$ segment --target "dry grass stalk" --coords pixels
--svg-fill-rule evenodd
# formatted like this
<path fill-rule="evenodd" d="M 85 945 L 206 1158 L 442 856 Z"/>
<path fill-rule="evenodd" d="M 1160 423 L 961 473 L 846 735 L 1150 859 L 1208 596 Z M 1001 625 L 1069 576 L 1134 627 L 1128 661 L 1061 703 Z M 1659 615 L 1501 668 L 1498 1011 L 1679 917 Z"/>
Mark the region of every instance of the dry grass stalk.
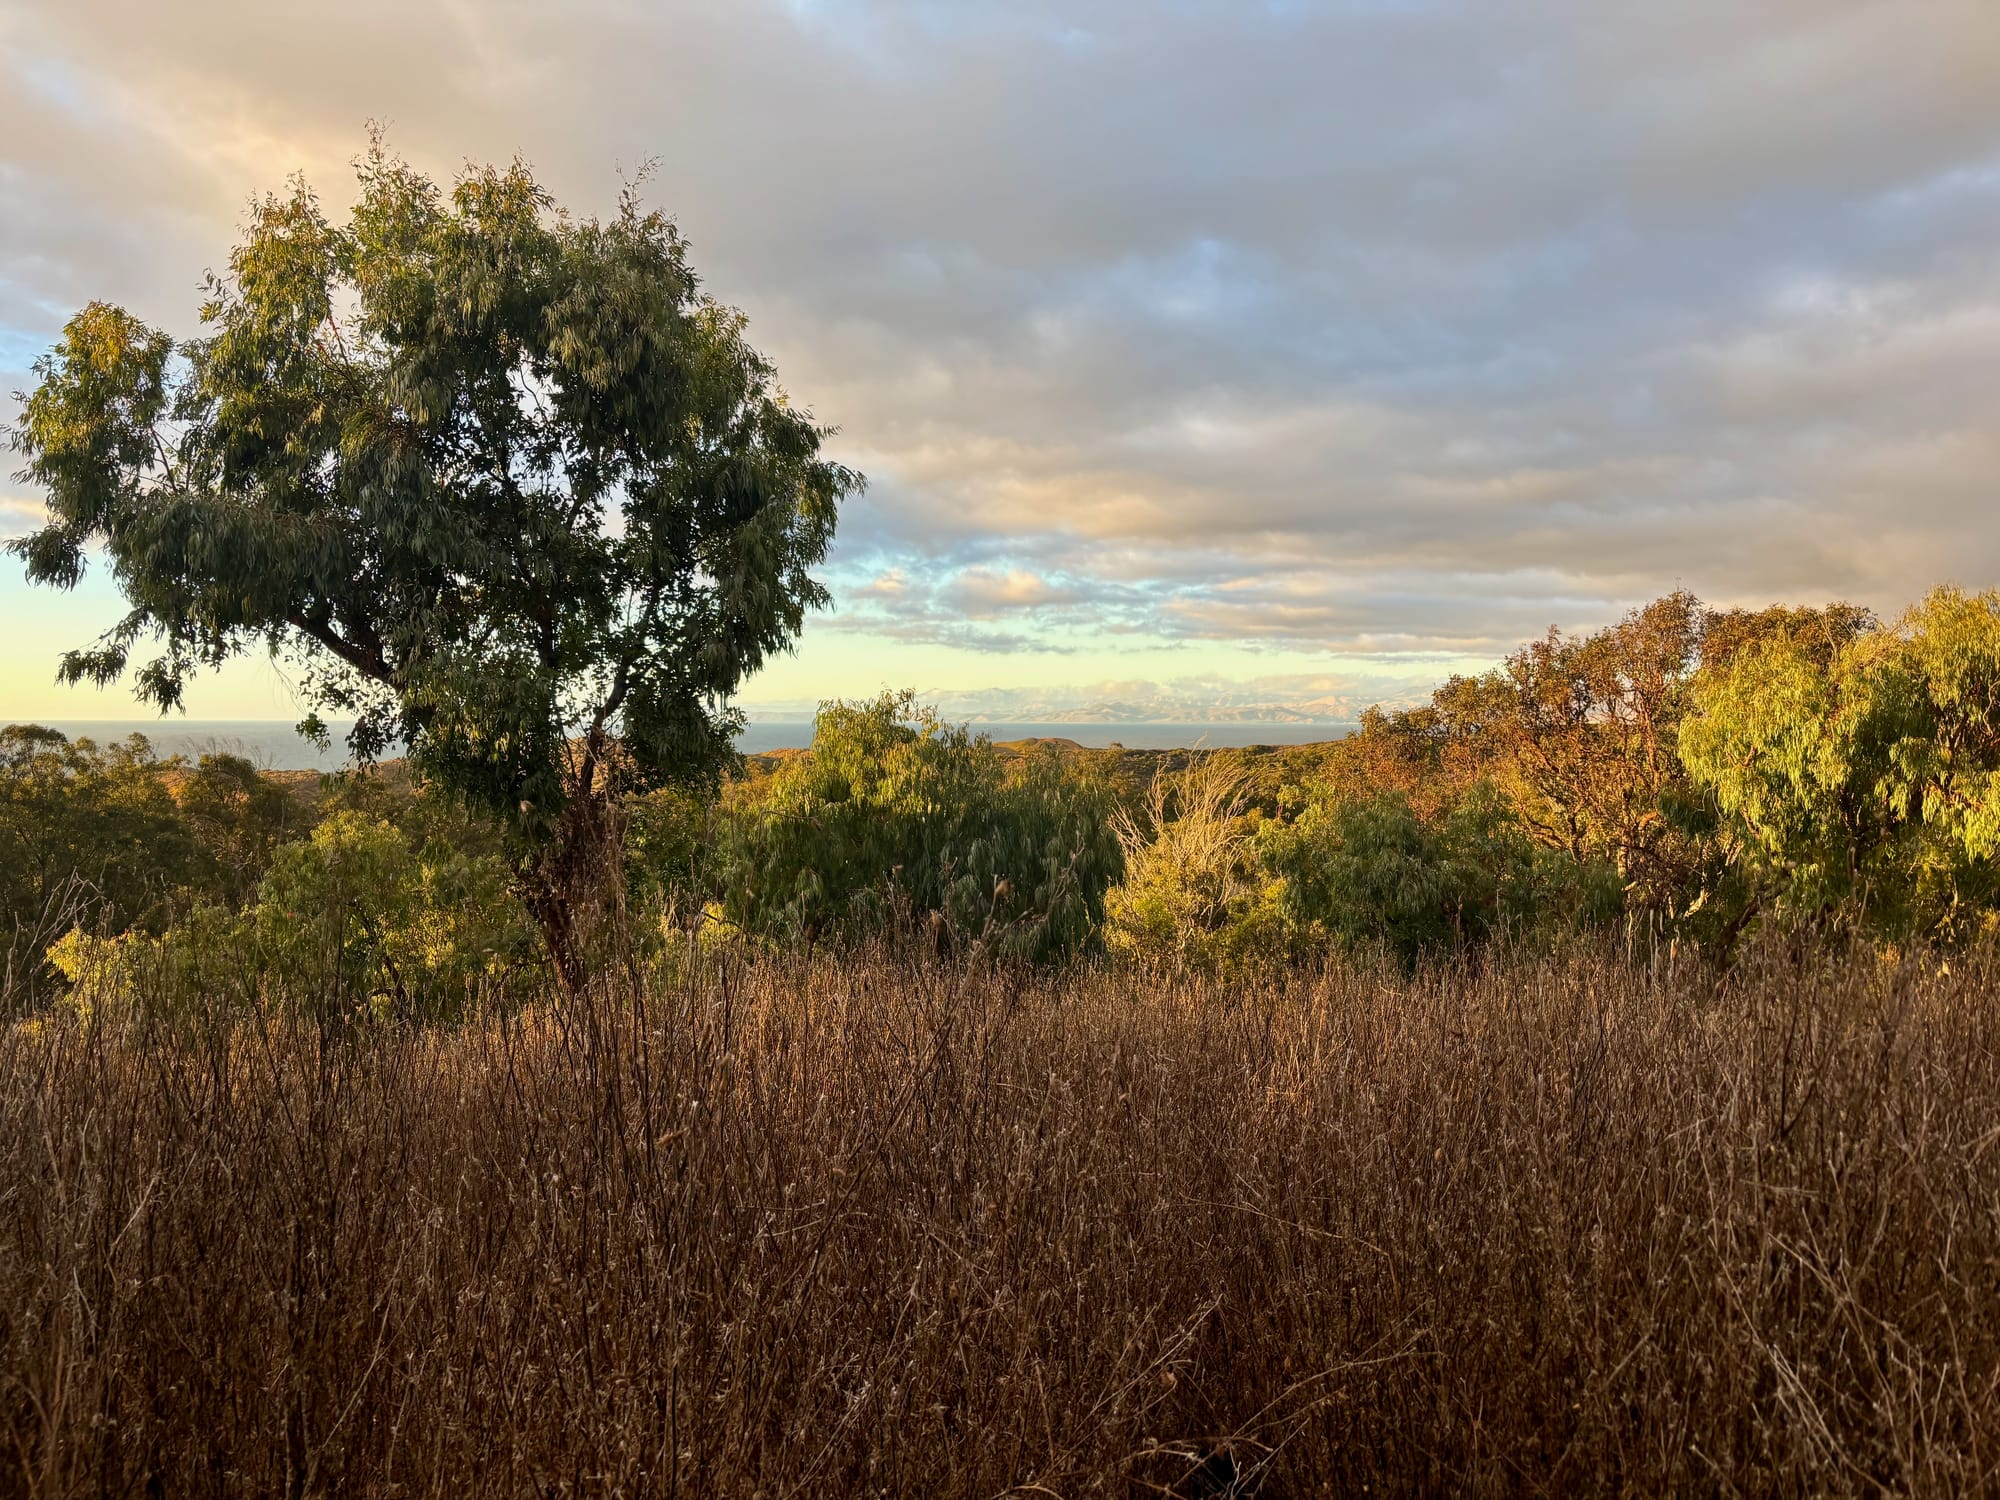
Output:
<path fill-rule="evenodd" d="M 1759 955 L 1720 994 L 1701 973 L 1594 958 L 1397 977 L 1346 971 L 1233 985 L 1082 974 L 1031 981 L 878 955 L 677 965 L 622 996 L 460 1030 L 336 1036 L 277 1022 L 194 1046 L 105 1029 L 15 1028 L 0 1039 L 0 1484 L 19 1494 L 1052 1495 L 1178 1493 L 1977 1493 L 2000 1474 L 2000 972 L 1988 957 L 1936 970 Z"/>

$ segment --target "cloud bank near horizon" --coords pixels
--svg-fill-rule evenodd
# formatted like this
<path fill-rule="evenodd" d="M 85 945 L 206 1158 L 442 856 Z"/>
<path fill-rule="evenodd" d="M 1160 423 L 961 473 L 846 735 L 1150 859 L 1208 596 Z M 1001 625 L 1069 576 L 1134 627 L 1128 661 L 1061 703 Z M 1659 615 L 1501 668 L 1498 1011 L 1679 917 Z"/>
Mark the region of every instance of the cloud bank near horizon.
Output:
<path fill-rule="evenodd" d="M 919 691 L 919 700 L 952 722 L 1054 725 L 1173 724 L 1246 724 L 1353 725 L 1370 706 L 1401 707 L 1421 702 L 1437 679 L 1434 671 L 1416 670 L 1398 674 L 1346 673 L 1282 675 L 1245 679 L 1203 675 L 1166 681 L 1126 679 L 1032 687 Z M 804 698 L 759 702 L 752 717 L 769 723 L 811 720 L 818 702 Z"/>
<path fill-rule="evenodd" d="M 185 334 L 201 270 L 223 259 L 246 197 L 299 169 L 338 204 L 367 118 L 386 120 L 395 146 L 427 169 L 522 154 L 569 205 L 608 210 L 620 171 L 652 163 L 647 193 L 678 216 L 713 292 L 751 313 L 753 334 L 873 486 L 846 516 L 831 575 L 840 607 L 752 700 L 872 691 L 878 676 L 941 683 L 940 694 L 1088 704 L 1100 682 L 1205 683 L 1219 712 L 1242 680 L 1335 674 L 1386 690 L 1498 652 L 1554 623 L 1591 626 L 1678 584 L 1721 604 L 1846 597 L 1891 611 L 1934 582 L 2000 579 L 2000 421 L 2000 30 L 1988 0 L 1795 0 L 1612 8 L 1578 0 L 1173 0 L 977 7 L 907 0 L 692 0 L 684 5 L 362 0 L 339 8 L 1 0 L 0 373 L 11 390 L 72 307 L 102 296 Z M 11 576 L 0 603 L 18 621 L 33 607 Z"/>

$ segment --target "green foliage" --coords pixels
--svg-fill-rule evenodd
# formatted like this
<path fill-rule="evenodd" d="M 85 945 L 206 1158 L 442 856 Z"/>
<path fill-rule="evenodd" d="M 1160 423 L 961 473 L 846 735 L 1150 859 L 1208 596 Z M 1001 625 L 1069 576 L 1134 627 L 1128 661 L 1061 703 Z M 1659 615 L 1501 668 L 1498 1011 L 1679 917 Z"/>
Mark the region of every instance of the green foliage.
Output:
<path fill-rule="evenodd" d="M 306 187 L 263 200 L 200 312 L 206 335 L 179 344 L 120 309 L 93 303 L 75 316 L 38 372 L 13 441 L 51 504 L 48 527 L 14 545 L 36 581 L 72 587 L 100 545 L 132 608 L 102 641 L 63 659 L 64 679 L 107 682 L 123 674 L 139 641 L 158 635 L 165 652 L 137 670 L 139 694 L 164 708 L 180 703 L 188 676 L 258 644 L 298 659 L 313 703 L 355 717 L 352 747 L 368 756 L 403 738 L 420 773 L 507 822 L 525 851 L 520 870 L 559 949 L 581 857 L 528 858 L 603 829 L 595 811 L 566 822 L 566 809 L 668 781 L 711 782 L 731 760 L 729 694 L 827 598 L 812 576 L 859 476 L 819 456 L 824 430 L 788 402 L 735 312 L 702 295 L 675 225 L 628 194 L 605 222 L 562 214 L 525 167 L 471 168 L 447 191 L 387 154 L 378 141 L 360 161 L 360 197 L 347 224 L 332 223 Z"/>
<path fill-rule="evenodd" d="M 1727 955 L 1754 920 L 1855 923 L 1878 941 L 1959 941 L 2000 926 L 2000 596 L 1941 589 L 1886 630 L 1850 606 L 1713 613 L 1677 595 L 1583 641 L 1551 634 L 1485 677 L 1453 679 L 1420 708 L 1370 714 L 1359 736 L 1304 754 L 1174 752 L 1141 782 L 1145 758 L 1000 748 L 919 708 L 909 693 L 822 707 L 810 752 L 765 757 L 717 800 L 698 784 L 628 789 L 609 815 L 622 836 L 601 846 L 637 903 L 739 941 L 848 939 L 885 930 L 1043 962 L 1104 947 L 1121 960 L 1227 973 L 1338 950 L 1386 953 L 1406 965 L 1496 941 L 1544 945 L 1621 920 Z M 158 762 L 142 738 L 106 747 L 19 725 L 0 732 L 0 897 L 9 926 L 9 994 L 16 1005 L 67 987 L 74 1005 L 186 1017 L 215 1004 L 284 1004 L 328 1016 L 455 1017 L 534 972 L 517 824 L 392 769 L 326 779 L 309 802 L 231 756 Z"/>
<path fill-rule="evenodd" d="M 168 891 L 191 882 L 197 870 L 198 851 L 143 735 L 103 747 L 88 739 L 72 742 L 58 732 L 30 724 L 0 727 L 0 895 L 10 916 L 25 919 L 72 881 L 87 883 L 114 926 L 147 921 Z"/>
<path fill-rule="evenodd" d="M 1266 826 L 1259 844 L 1266 868 L 1282 879 L 1282 908 L 1287 920 L 1302 937 L 1354 949 L 1383 948 L 1403 962 L 1506 935 L 1518 940 L 1615 920 L 1622 903 L 1616 872 L 1535 843 L 1505 801 L 1489 785 L 1481 784 L 1460 805 L 1427 823 L 1400 793 L 1384 792 L 1358 801 L 1309 794 L 1295 819 Z"/>
<path fill-rule="evenodd" d="M 1125 878 L 1106 898 L 1106 943 L 1113 953 L 1144 962 L 1180 966 L 1207 973 L 1232 972 L 1284 955 L 1288 943 L 1279 903 L 1280 889 L 1261 866 L 1251 826 L 1245 773 L 1233 758 L 1213 753 L 1153 778 L 1141 813 L 1120 815 L 1116 825 L 1125 853 Z"/>
<path fill-rule="evenodd" d="M 283 786 L 259 774 L 249 760 L 227 753 L 202 754 L 192 772 L 183 777 L 177 790 L 178 810 L 212 871 L 211 887 L 230 905 L 240 905 L 254 892 L 278 847 L 305 834 L 311 817 L 300 801 Z"/>
<path fill-rule="evenodd" d="M 279 847 L 253 904 L 238 911 L 208 900 L 196 903 L 160 932 L 104 936 L 74 928 L 48 950 L 49 961 L 69 980 L 71 1006 L 81 1011 L 180 1022 L 225 1016 L 229 1006 L 278 1005 L 328 1019 L 372 1016 L 454 1021 L 526 969 L 532 958 L 532 928 L 510 889 L 505 861 L 438 842 L 416 847 L 390 823 L 350 810 L 335 810 L 317 824 L 309 837 Z"/>
<path fill-rule="evenodd" d="M 211 903 L 197 904 L 157 935 L 135 930 L 109 936 L 74 927 L 48 949 L 47 958 L 67 982 L 60 1004 L 88 1020 L 160 1023 L 179 1029 L 226 1029 L 239 1011 L 255 1003 L 263 963 L 253 926 L 245 915 Z"/>
<path fill-rule="evenodd" d="M 1539 939 L 1615 920 L 1622 906 L 1620 882 L 1606 863 L 1581 861 L 1535 842 L 1505 799 L 1486 782 L 1425 815 L 1399 790 L 1373 788 L 1337 773 L 1283 789 L 1278 817 L 1262 819 L 1249 801 L 1247 772 L 1236 757 L 1216 752 L 1156 778 L 1143 814 L 1120 822 L 1127 849 L 1127 878 L 1107 899 L 1107 942 L 1115 953 L 1218 973 L 1334 950 L 1386 952 L 1403 963 L 1496 938 Z"/>
<path fill-rule="evenodd" d="M 502 830 L 452 802 L 419 796 L 378 776 L 333 778 L 315 809 L 235 755 L 203 755 L 195 765 L 156 759 L 142 736 L 106 747 L 33 726 L 0 728 L 0 892 L 9 946 L 9 998 L 19 1006 L 65 994 L 78 1010 L 178 1019 L 269 1001 L 330 1014 L 367 1010 L 450 1017 L 532 959 L 532 930 L 511 885 Z"/>
<path fill-rule="evenodd" d="M 2000 900 L 1994 857 L 2000 852 L 2000 596 L 1940 589 L 1889 630 L 1855 637 L 1830 652 L 1782 635 L 1745 650 L 1699 685 L 1696 710 L 1681 730 L 1680 750 L 1697 785 L 1715 800 L 1732 856 L 1749 872 L 1764 901 L 1781 912 L 1817 918 L 1840 906 L 1860 912 L 1872 928 L 1890 937 L 1958 938 L 1989 924 Z"/>
<path fill-rule="evenodd" d="M 209 885 L 209 870 L 193 832 L 182 818 L 151 748 L 141 735 L 103 747 L 86 738 L 72 742 L 56 731 L 28 724 L 0 727 L 0 943 L 5 947 L 0 994 L 28 1003 L 56 977 L 42 960 L 46 947 L 78 922 L 108 933 L 161 924 L 177 891 Z"/>
<path fill-rule="evenodd" d="M 1742 913 L 1748 890 L 1722 849 L 1714 801 L 1690 776 L 1680 753 L 1680 730 L 1697 690 L 1743 656 L 1778 642 L 1821 662 L 1875 628 L 1872 614 L 1853 605 L 1714 611 L 1681 591 L 1634 611 L 1617 624 L 1582 637 L 1554 631 L 1512 653 L 1501 667 L 1478 678 L 1454 677 L 1417 708 L 1365 714 L 1361 733 L 1337 747 L 1323 779 L 1326 794 L 1353 803 L 1387 792 L 1402 796 L 1429 826 L 1489 787 L 1535 847 L 1566 857 L 1570 868 L 1615 871 L 1631 919 L 1703 940 L 1727 936 Z"/>
<path fill-rule="evenodd" d="M 280 851 L 250 919 L 273 980 L 283 994 L 323 1011 L 338 1011 L 363 1006 L 403 1016 L 451 1017 L 463 1014 L 486 982 L 497 982 L 525 961 L 531 949 L 526 913 L 512 897 L 505 862 L 439 841 L 416 847 L 390 824 L 345 810 L 332 813 L 315 828 L 311 837 Z"/>
<path fill-rule="evenodd" d="M 757 801 L 731 809 L 721 826 L 715 876 L 723 918 L 754 934 L 806 938 L 871 930 L 905 917 L 933 918 L 947 932 L 1014 956 L 1043 959 L 1077 951 L 1091 942 L 1102 919 L 1104 893 L 1118 872 L 1118 846 L 1107 825 L 1108 799 L 1101 785 L 1069 773 L 1052 752 L 1010 771 L 987 740 L 939 721 L 904 692 L 861 703 L 828 703 L 817 716 L 812 750 L 777 774 Z"/>
<path fill-rule="evenodd" d="M 714 800 L 691 788 L 667 787 L 656 789 L 632 803 L 626 837 L 626 868 L 630 898 L 635 904 L 658 909 L 669 915 L 699 912 L 708 895 L 718 814 Z"/>

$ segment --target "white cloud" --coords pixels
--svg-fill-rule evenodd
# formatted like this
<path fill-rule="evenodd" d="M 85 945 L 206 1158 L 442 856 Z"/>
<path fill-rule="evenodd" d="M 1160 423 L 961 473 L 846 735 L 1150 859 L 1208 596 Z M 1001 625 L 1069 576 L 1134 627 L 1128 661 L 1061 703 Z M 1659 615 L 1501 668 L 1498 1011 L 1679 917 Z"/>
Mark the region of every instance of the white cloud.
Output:
<path fill-rule="evenodd" d="M 1059 587 L 1033 572 L 1019 568 L 1002 571 L 982 567 L 969 569 L 958 575 L 946 588 L 945 595 L 966 617 L 989 618 L 1006 612 L 1078 602 L 1082 597 L 1078 590 Z"/>
<path fill-rule="evenodd" d="M 10 539 L 24 535 L 41 527 L 46 520 L 47 512 L 43 501 L 33 496 L 0 494 L 0 539 Z"/>

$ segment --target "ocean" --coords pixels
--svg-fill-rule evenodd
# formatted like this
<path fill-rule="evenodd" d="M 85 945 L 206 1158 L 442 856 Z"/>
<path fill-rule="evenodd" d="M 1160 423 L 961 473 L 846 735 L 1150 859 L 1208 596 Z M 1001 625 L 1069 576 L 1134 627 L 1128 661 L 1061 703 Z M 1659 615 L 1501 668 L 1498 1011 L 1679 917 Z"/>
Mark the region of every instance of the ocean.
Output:
<path fill-rule="evenodd" d="M 345 726 L 335 724 L 332 746 L 324 753 L 296 734 L 291 724 L 277 721 L 211 721 L 180 719 L 41 721 L 75 739 L 116 740 L 135 732 L 144 734 L 161 757 L 223 751 L 243 756 L 262 769 L 336 771 L 349 761 L 341 737 Z M 1352 731 L 1353 725 L 1278 723 L 1158 723 L 1154 724 L 978 723 L 971 727 L 997 741 L 1031 738 L 1064 738 L 1095 749 L 1117 744 L 1130 748 L 1226 747 L 1296 744 L 1341 738 Z M 808 721 L 753 721 L 737 741 L 739 749 L 750 754 L 811 744 L 812 726 Z"/>
<path fill-rule="evenodd" d="M 1358 727 L 1352 724 L 1244 723 L 1046 723 L 973 722 L 970 729 L 997 742 L 1041 737 L 1067 739 L 1089 748 L 1105 748 L 1115 744 L 1134 749 L 1169 749 L 1201 745 L 1214 748 L 1313 743 L 1342 738 Z M 808 745 L 813 731 L 809 722 L 753 722 L 737 742 L 745 753 Z"/>

